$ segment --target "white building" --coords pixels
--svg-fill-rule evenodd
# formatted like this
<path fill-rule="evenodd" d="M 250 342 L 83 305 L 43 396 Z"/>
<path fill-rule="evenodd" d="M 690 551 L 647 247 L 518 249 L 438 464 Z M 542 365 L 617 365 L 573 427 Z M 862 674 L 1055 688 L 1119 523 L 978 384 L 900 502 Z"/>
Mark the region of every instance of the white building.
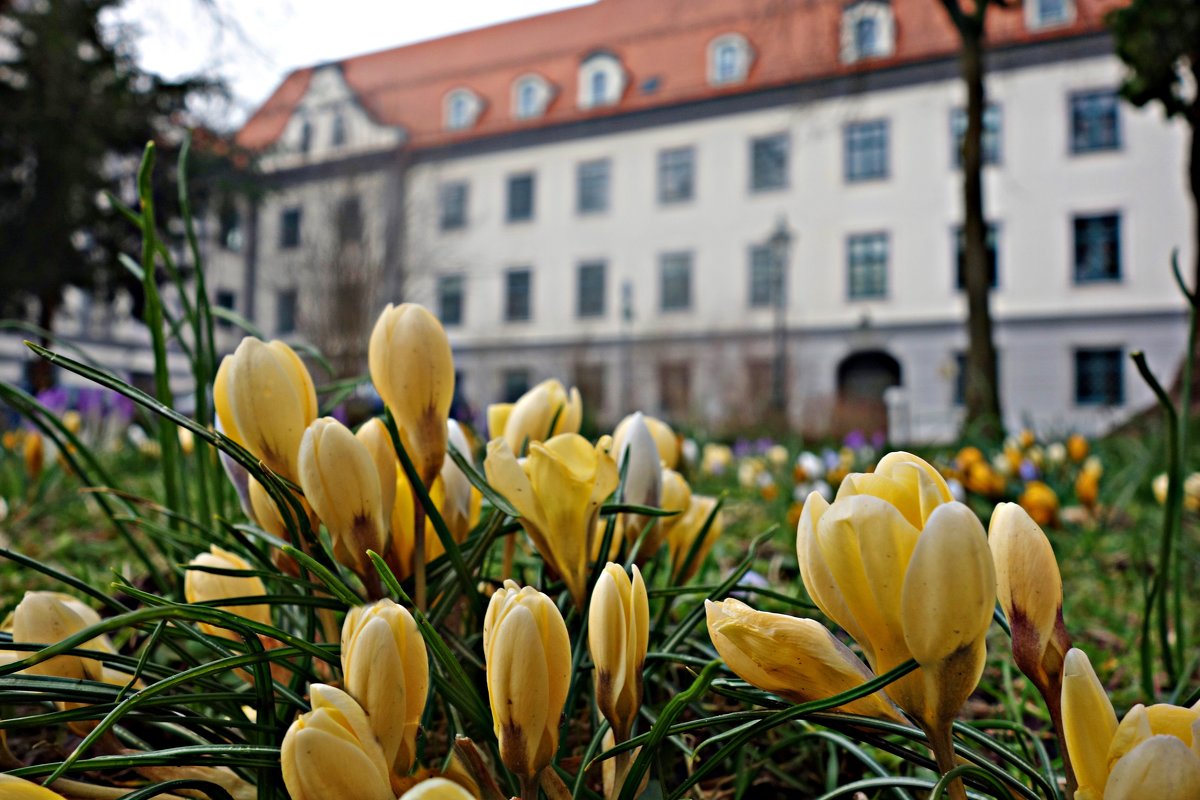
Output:
<path fill-rule="evenodd" d="M 217 276 L 222 302 L 255 319 L 269 333 L 306 333 L 309 320 L 363 337 L 381 303 L 397 297 L 426 304 L 442 317 L 455 348 L 463 397 L 478 410 L 553 375 L 578 384 L 598 422 L 609 423 L 634 407 L 704 426 L 754 423 L 767 408 L 776 358 L 783 356 L 791 422 L 812 434 L 883 425 L 881 392 L 892 384 L 891 434 L 899 440 L 952 436 L 960 416 L 959 360 L 966 346 L 965 300 L 955 283 L 962 180 L 956 161 L 964 94 L 956 60 L 956 37 L 935 0 L 693 0 L 600 0 L 595 4 L 293 72 L 239 134 L 240 144 L 259 151 L 268 192 L 243 223 L 244 252 Z M 992 298 L 1006 422 L 1049 430 L 1100 429 L 1153 401 L 1128 359 L 1142 349 L 1156 373 L 1169 378 L 1183 353 L 1186 319 L 1169 270 L 1172 248 L 1190 263 L 1182 128 L 1116 98 L 1121 69 L 1101 22 L 1109 0 L 1029 0 L 1022 9 L 990 12 L 985 204 L 994 231 L 996 280 Z M 785 249 L 767 246 L 782 223 L 791 240 Z M 773 276 L 780 257 L 784 265 L 783 296 Z"/>

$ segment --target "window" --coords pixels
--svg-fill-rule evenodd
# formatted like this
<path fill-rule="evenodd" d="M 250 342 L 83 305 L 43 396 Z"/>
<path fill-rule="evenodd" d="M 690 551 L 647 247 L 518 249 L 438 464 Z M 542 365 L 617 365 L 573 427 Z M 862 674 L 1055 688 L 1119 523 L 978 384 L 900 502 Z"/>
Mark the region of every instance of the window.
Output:
<path fill-rule="evenodd" d="M 363 235 L 363 220 L 359 196 L 349 196 L 341 200 L 338 205 L 336 220 L 336 228 L 339 244 L 343 245 L 355 242 L 361 242 Z"/>
<path fill-rule="evenodd" d="M 998 284 L 998 238 L 997 227 L 992 223 L 986 223 L 985 243 L 987 254 L 987 266 L 989 278 L 989 288 L 996 288 Z M 955 277 L 955 286 L 959 291 L 965 288 L 965 271 L 964 229 L 960 226 L 954 231 L 955 261 L 956 268 Z"/>
<path fill-rule="evenodd" d="M 689 309 L 691 305 L 691 288 L 692 254 L 687 252 L 662 254 L 660 261 L 660 307 L 662 311 L 683 310 Z"/>
<path fill-rule="evenodd" d="M 507 218 L 508 222 L 526 221 L 531 220 L 534 214 L 534 176 L 531 172 L 509 176 L 507 187 Z"/>
<path fill-rule="evenodd" d="M 577 317 L 599 317 L 605 315 L 606 279 L 606 264 L 602 261 L 582 262 L 578 267 L 577 280 Z"/>
<path fill-rule="evenodd" d="M 607 52 L 597 52 L 587 57 L 581 64 L 578 77 L 578 93 L 577 102 L 579 107 L 585 109 L 614 105 L 618 103 L 624 91 L 626 78 L 624 69 L 615 55 Z"/>
<path fill-rule="evenodd" d="M 686 362 L 665 362 L 659 364 L 659 376 L 660 406 L 667 417 L 677 420 L 687 416 L 691 405 L 691 394 L 690 365 Z"/>
<path fill-rule="evenodd" d="M 528 119 L 538 117 L 544 114 L 552 94 L 551 87 L 540 75 L 529 74 L 521 77 L 514 83 L 513 96 L 513 114 L 518 119 Z"/>
<path fill-rule="evenodd" d="M 279 249 L 290 249 L 299 247 L 301 242 L 301 228 L 302 210 L 298 207 L 282 209 L 280 220 Z"/>
<path fill-rule="evenodd" d="M 1069 0 L 1029 0 L 1026 4 L 1026 20 L 1029 27 L 1035 29 L 1050 27 L 1068 24 L 1074 20 L 1074 4 Z"/>
<path fill-rule="evenodd" d="M 1116 92 L 1112 90 L 1098 90 L 1071 94 L 1070 99 L 1070 113 L 1071 149 L 1072 153 L 1079 154 L 1120 149 L 1120 142 L 1118 100 Z"/>
<path fill-rule="evenodd" d="M 883 0 L 858 0 L 845 6 L 842 13 L 840 40 L 841 58 L 844 63 L 852 63 L 866 59 L 890 56 L 893 52 L 895 27 L 891 4 Z"/>
<path fill-rule="evenodd" d="M 526 268 L 508 270 L 505 276 L 505 294 L 504 317 L 505 321 L 527 321 L 531 319 L 531 289 L 532 277 L 531 270 Z"/>
<path fill-rule="evenodd" d="M 1075 401 L 1077 405 L 1106 406 L 1118 406 L 1124 403 L 1123 353 L 1121 348 L 1089 348 L 1076 350 L 1074 354 L 1075 388 Z"/>
<path fill-rule="evenodd" d="M 690 147 L 685 147 L 660 151 L 658 159 L 658 186 L 659 202 L 665 204 L 688 201 L 694 196 L 694 150 Z"/>
<path fill-rule="evenodd" d="M 967 365 L 967 354 L 963 352 L 958 352 L 953 355 L 954 361 L 954 374 L 952 403 L 958 407 L 964 406 L 966 401 L 966 392 L 968 376 Z M 997 381 L 1001 385 L 999 372 L 1002 361 L 997 350 Z"/>
<path fill-rule="evenodd" d="M 301 126 L 298 147 L 300 153 L 305 154 L 309 153 L 311 149 L 313 132 L 311 123 L 306 119 Z"/>
<path fill-rule="evenodd" d="M 732 33 L 720 36 L 711 42 L 708 49 L 708 79 L 711 84 L 718 85 L 736 83 L 746 80 L 752 58 L 752 52 L 746 39 L 739 34 Z"/>
<path fill-rule="evenodd" d="M 750 253 L 750 306 L 755 308 L 772 307 L 778 295 L 776 283 L 777 266 L 774 251 L 769 245 L 758 245 L 751 248 Z"/>
<path fill-rule="evenodd" d="M 1074 240 L 1074 280 L 1077 284 L 1121 280 L 1120 233 L 1120 216 L 1116 214 L 1076 216 L 1073 220 Z"/>
<path fill-rule="evenodd" d="M 982 163 L 986 165 L 1000 163 L 1001 113 L 999 106 L 988 104 L 983 112 L 982 152 Z M 966 108 L 959 107 L 952 110 L 950 119 L 952 150 L 951 164 L 958 169 L 962 167 L 962 146 L 967 124 Z"/>
<path fill-rule="evenodd" d="M 465 227 L 467 219 L 468 187 L 467 182 L 449 182 L 441 185 L 439 189 L 439 226 L 441 230 L 453 230 Z"/>
<path fill-rule="evenodd" d="M 462 275 L 440 275 L 437 281 L 438 317 L 444 326 L 454 326 L 462 324 L 464 311 L 464 298 L 465 280 Z"/>
<path fill-rule="evenodd" d="M 573 370 L 572 383 L 578 390 L 581 397 L 583 408 L 592 416 L 603 412 L 605 407 L 606 387 L 606 368 L 604 363 L 592 363 L 590 364 L 576 364 Z"/>
<path fill-rule="evenodd" d="M 789 138 L 785 133 L 771 136 L 754 139 L 751 143 L 751 190 L 755 192 L 786 188 L 788 183 Z"/>
<path fill-rule="evenodd" d="M 297 327 L 298 293 L 295 288 L 278 290 L 276 298 L 276 330 L 278 334 L 287 334 L 295 332 Z"/>
<path fill-rule="evenodd" d="M 847 242 L 848 264 L 848 295 L 850 299 L 879 299 L 887 296 L 887 274 L 889 239 L 887 232 L 849 235 Z"/>
<path fill-rule="evenodd" d="M 515 402 L 530 389 L 531 381 L 530 370 L 526 368 L 510 368 L 504 370 L 502 374 L 503 392 L 503 402 L 511 403 Z"/>
<path fill-rule="evenodd" d="M 236 252 L 241 250 L 243 237 L 240 212 L 235 203 L 229 198 L 223 198 L 218 213 L 218 243 L 224 249 Z"/>
<path fill-rule="evenodd" d="M 867 122 L 848 124 L 844 131 L 844 160 L 845 181 L 852 182 L 887 178 L 889 173 L 888 154 L 888 123 L 886 119 Z"/>
<path fill-rule="evenodd" d="M 449 130 L 462 130 L 472 127 L 475 123 L 482 108 L 482 101 L 472 90 L 461 88 L 450 91 L 445 97 L 444 104 L 444 127 Z"/>
<path fill-rule="evenodd" d="M 602 159 L 580 163 L 577 170 L 577 209 L 580 214 L 595 213 L 608 210 L 609 204 L 609 184 L 610 162 L 606 159 Z"/>
<path fill-rule="evenodd" d="M 216 307 L 231 311 L 236 311 L 236 295 L 234 291 L 226 289 L 218 289 L 216 293 Z M 218 327 L 224 329 L 228 329 L 232 328 L 232 322 L 223 316 L 218 316 L 216 320 Z"/>
<path fill-rule="evenodd" d="M 343 146 L 346 142 L 347 136 L 345 119 L 343 114 L 338 113 L 334 115 L 331 133 L 331 146 L 335 148 Z"/>

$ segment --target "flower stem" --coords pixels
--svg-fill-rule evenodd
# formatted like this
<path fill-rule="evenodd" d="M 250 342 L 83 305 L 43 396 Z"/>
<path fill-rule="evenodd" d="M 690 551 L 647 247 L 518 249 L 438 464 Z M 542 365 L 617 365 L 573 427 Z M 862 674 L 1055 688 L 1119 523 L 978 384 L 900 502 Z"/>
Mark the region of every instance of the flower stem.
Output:
<path fill-rule="evenodd" d="M 952 721 L 939 722 L 934 725 L 928 725 L 922 724 L 932 751 L 940 774 L 944 775 L 952 769 L 957 766 L 953 742 Z M 965 787 L 961 779 L 956 779 L 949 785 L 948 794 L 951 800 L 967 800 Z"/>
<path fill-rule="evenodd" d="M 413 563 L 414 585 L 414 601 L 418 609 L 424 612 L 426 608 L 426 550 L 425 545 L 426 529 L 426 511 L 414 486 L 412 490 L 414 511 L 414 542 Z"/>

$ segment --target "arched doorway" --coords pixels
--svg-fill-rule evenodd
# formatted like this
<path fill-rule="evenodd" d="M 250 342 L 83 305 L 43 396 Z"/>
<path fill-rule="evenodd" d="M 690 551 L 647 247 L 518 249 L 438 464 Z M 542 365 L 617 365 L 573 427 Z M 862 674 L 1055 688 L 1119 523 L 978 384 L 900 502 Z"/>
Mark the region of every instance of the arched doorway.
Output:
<path fill-rule="evenodd" d="M 883 394 L 887 388 L 900 385 L 902 381 L 902 370 L 899 362 L 887 352 L 879 350 L 853 352 L 840 362 L 837 369 L 837 406 L 835 416 L 835 431 L 840 435 L 857 430 L 869 436 L 878 433 L 887 434 L 887 412 Z"/>

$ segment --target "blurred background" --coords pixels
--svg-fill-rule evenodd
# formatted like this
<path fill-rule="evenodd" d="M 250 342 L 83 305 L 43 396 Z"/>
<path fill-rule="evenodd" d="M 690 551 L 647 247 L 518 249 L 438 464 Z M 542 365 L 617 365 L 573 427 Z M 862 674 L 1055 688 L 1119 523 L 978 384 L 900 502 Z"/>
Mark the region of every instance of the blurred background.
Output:
<path fill-rule="evenodd" d="M 643 0 L 397 3 L 205 0 L 12 0 L 0 3 L 0 305 L 0 379 L 80 404 L 72 377 L 29 355 L 21 340 L 65 341 L 144 387 L 154 372 L 136 267 L 140 235 L 120 211 L 136 199 L 137 166 L 146 140 L 157 140 L 156 216 L 187 276 L 194 276 L 174 180 L 178 151 L 191 131 L 190 192 L 209 293 L 220 310 L 218 347 L 230 352 L 246 332 L 310 346 L 323 354 L 327 382 L 364 375 L 368 330 L 386 302 L 420 302 L 436 312 L 450 334 L 459 371 L 454 415 L 478 423 L 488 403 L 511 400 L 550 376 L 579 386 L 589 427 L 607 429 L 632 408 L 717 435 L 761 433 L 930 443 L 1027 427 L 1046 434 L 1107 432 L 1153 405 L 1153 396 L 1129 360 L 1139 350 L 1164 382 L 1177 374 L 1188 345 L 1187 303 L 1172 273 L 1172 253 L 1189 285 L 1199 273 L 1197 239 L 1200 10 L 1191 0 L 1042 0 L 964 7 L 954 0 Z M 191 376 L 179 351 L 173 384 L 185 407 Z"/>

